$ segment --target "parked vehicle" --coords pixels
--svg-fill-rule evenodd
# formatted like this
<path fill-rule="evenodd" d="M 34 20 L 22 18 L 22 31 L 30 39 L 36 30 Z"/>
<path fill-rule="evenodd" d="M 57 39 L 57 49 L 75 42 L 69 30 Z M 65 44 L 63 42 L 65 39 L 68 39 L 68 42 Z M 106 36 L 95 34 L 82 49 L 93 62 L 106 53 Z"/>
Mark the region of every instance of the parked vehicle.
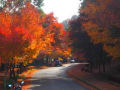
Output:
<path fill-rule="evenodd" d="M 18 82 L 13 84 L 8 84 L 8 87 L 12 90 L 22 90 L 22 86 L 24 83 L 24 81 L 21 81 L 19 84 Z"/>
<path fill-rule="evenodd" d="M 73 59 L 69 61 L 71 62 L 69 63 L 75 63 L 75 60 Z"/>
<path fill-rule="evenodd" d="M 55 66 L 62 66 L 62 62 L 58 60 L 55 61 Z"/>

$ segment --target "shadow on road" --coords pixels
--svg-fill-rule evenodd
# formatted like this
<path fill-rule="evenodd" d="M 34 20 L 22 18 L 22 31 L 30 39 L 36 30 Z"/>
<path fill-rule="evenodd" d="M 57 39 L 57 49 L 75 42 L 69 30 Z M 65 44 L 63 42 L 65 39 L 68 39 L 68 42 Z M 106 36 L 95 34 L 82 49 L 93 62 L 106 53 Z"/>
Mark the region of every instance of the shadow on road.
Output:
<path fill-rule="evenodd" d="M 75 65 L 77 64 L 66 64 L 68 65 L 64 65 L 61 67 L 54 67 L 43 70 L 41 70 L 35 73 L 35 75 L 33 75 L 32 80 L 32 84 L 30 88 L 27 90 L 89 90 L 85 88 L 78 83 L 67 77 L 66 72 L 66 71 Z"/>
<path fill-rule="evenodd" d="M 89 89 L 85 89 L 85 88 L 81 86 L 81 88 L 79 84 L 75 82 L 70 79 L 61 77 L 56 77 L 54 78 L 44 78 L 40 79 L 36 78 L 33 78 L 32 84 L 34 84 L 28 89 L 31 90 L 87 90 Z"/>

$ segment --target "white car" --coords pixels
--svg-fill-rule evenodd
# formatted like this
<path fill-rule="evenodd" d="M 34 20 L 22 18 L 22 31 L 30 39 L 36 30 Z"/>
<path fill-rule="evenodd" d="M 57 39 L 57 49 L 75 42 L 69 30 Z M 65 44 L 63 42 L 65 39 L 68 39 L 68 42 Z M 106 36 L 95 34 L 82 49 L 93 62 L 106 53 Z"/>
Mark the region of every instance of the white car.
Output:
<path fill-rule="evenodd" d="M 76 61 L 73 59 L 69 61 L 71 62 L 69 63 L 74 63 Z"/>

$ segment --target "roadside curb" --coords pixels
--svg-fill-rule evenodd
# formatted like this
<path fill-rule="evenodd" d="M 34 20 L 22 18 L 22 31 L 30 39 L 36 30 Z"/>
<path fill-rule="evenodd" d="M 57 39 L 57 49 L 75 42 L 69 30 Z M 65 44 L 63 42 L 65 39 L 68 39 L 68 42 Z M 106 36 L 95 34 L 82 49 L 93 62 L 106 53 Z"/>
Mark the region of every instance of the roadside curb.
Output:
<path fill-rule="evenodd" d="M 89 82 L 85 79 L 77 76 L 75 75 L 73 74 L 75 73 L 71 73 L 68 69 L 67 74 L 68 76 L 83 83 L 93 88 L 95 89 L 93 90 L 102 90 L 102 89 L 96 86 Z"/>

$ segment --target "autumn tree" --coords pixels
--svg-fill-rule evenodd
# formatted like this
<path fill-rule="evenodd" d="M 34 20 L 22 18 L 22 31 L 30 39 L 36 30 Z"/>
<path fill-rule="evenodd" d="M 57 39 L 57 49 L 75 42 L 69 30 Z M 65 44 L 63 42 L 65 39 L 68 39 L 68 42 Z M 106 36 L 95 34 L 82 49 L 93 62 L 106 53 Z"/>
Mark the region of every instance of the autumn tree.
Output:
<path fill-rule="evenodd" d="M 46 44 L 43 45 L 45 45 L 44 47 L 44 51 L 43 49 L 46 59 L 47 57 L 47 62 L 49 62 L 49 58 L 51 62 L 51 59 L 55 59 L 59 57 L 63 57 L 68 55 L 69 57 L 68 53 L 69 51 L 66 47 L 65 49 L 66 46 L 64 42 L 65 40 L 65 32 L 64 28 L 62 24 L 58 23 L 57 19 L 53 16 L 53 13 L 51 13 L 49 14 L 44 16 L 43 21 L 42 25 L 43 24 L 44 31 L 45 31 L 43 39 Z M 68 50 L 68 52 L 66 51 Z"/>
<path fill-rule="evenodd" d="M 12 65 L 16 64 L 19 61 L 16 61 L 17 58 L 15 57 L 20 57 L 24 55 L 24 53 L 25 47 L 26 49 L 31 41 L 31 36 L 25 28 L 21 26 L 16 26 L 15 28 L 13 23 L 12 25 L 13 21 L 12 23 L 12 18 L 13 18 L 10 13 L 1 12 L 0 15 L 1 15 L 0 17 L 2 16 L 2 18 L 0 18 L 1 21 L 0 25 L 2 25 L 0 29 L 0 34 L 1 38 L 0 45 L 1 49 L 0 47 L 1 52 L 0 55 L 2 62 L 7 64 L 10 65 L 10 69 L 10 71 L 12 67 L 11 66 Z"/>
<path fill-rule="evenodd" d="M 93 65 L 93 60 L 92 62 L 94 54 L 94 53 L 92 49 L 94 48 L 93 44 L 91 43 L 90 38 L 87 34 L 87 33 L 83 31 L 82 23 L 80 19 L 81 18 L 76 18 L 78 19 L 71 20 L 70 23 L 69 37 L 71 44 L 70 42 L 70 46 L 72 49 L 72 53 L 74 57 L 78 59 L 82 59 L 85 58 L 91 65 L 92 67 Z"/>
<path fill-rule="evenodd" d="M 99 71 L 100 71 L 100 66 L 102 64 L 103 65 L 103 71 L 105 71 L 105 64 L 110 62 L 111 60 L 112 56 L 114 59 L 119 59 L 120 54 L 119 54 L 119 40 L 120 40 L 119 36 L 120 37 L 120 34 L 119 34 L 119 20 L 120 20 L 120 17 L 119 16 L 120 13 L 119 13 L 119 8 L 120 8 L 119 6 L 120 1 L 118 0 L 117 1 L 113 1 L 113 0 L 106 0 L 106 1 L 102 1 L 102 0 L 89 0 L 89 1 L 85 0 L 83 1 L 81 8 L 80 8 L 80 14 L 79 14 L 79 18 L 70 22 L 70 37 L 72 37 L 71 39 L 73 40 L 71 42 L 73 43 L 71 44 L 74 49 L 74 51 L 78 51 L 78 47 L 80 51 L 85 51 L 88 50 L 88 52 L 85 53 L 82 52 L 82 56 L 84 56 L 83 54 L 85 54 L 85 56 L 87 56 L 90 59 L 90 63 L 92 61 L 92 63 L 97 63 L 99 67 Z M 85 38 L 88 38 L 88 42 L 84 40 Z M 77 37 L 78 35 L 81 35 L 82 36 L 81 39 L 79 38 L 81 36 Z M 87 45 L 89 48 L 85 49 L 84 46 L 86 47 Z M 77 52 L 75 54 L 77 56 L 76 54 L 79 54 L 80 55 L 80 52 Z M 86 35 L 85 34 L 83 34 L 83 32 L 86 32 Z M 80 41 L 83 40 L 84 42 Z M 84 42 L 87 42 L 87 44 L 85 43 Z M 79 42 L 77 42 L 78 40 Z M 82 48 L 80 48 L 82 46 Z M 85 44 L 85 45 L 82 44 Z M 83 38 L 84 37 L 84 39 Z M 89 44 L 88 43 L 89 42 Z"/>
<path fill-rule="evenodd" d="M 84 27 L 92 39 L 92 40 L 95 44 L 102 43 L 103 43 L 103 47 L 106 52 L 109 53 L 109 56 L 113 56 L 114 60 L 116 57 L 116 59 L 120 58 L 119 46 L 120 34 L 119 30 L 120 26 L 119 28 L 120 24 L 119 26 L 120 20 L 120 14 L 119 10 L 120 8 L 119 6 L 120 2 L 119 0 L 113 1 L 115 0 L 108 0 L 104 1 L 100 0 L 89 0 L 91 1 L 84 0 L 84 1 L 80 10 L 80 17 L 83 13 L 84 14 L 88 17 L 83 17 L 84 20 L 88 20 L 88 22 L 84 23 L 83 24 Z"/>
<path fill-rule="evenodd" d="M 93 43 L 91 38 L 86 30 L 83 25 L 84 23 L 88 22 L 88 19 L 83 19 L 87 17 L 85 14 L 81 14 L 77 19 L 74 19 L 70 21 L 69 26 L 70 26 L 69 29 L 70 27 L 69 33 L 70 45 L 72 49 L 72 52 L 73 56 L 79 59 L 83 59 L 88 61 L 86 62 L 89 62 L 90 66 L 90 71 L 92 71 L 93 67 L 98 67 L 99 69 L 100 72 L 100 68 L 102 64 L 103 66 L 103 71 L 105 71 L 105 63 L 106 63 L 108 59 L 107 55 L 108 55 L 103 49 L 103 45 L 102 43 L 96 44 Z"/>
<path fill-rule="evenodd" d="M 30 59 L 36 58 L 36 57 L 39 53 L 42 48 L 42 44 L 43 44 L 41 37 L 42 39 L 42 34 L 44 33 L 41 22 L 42 21 L 40 13 L 35 7 L 34 5 L 33 5 L 29 2 L 28 2 L 24 5 L 26 6 L 21 8 L 17 11 L 11 12 L 4 10 L 3 9 L 1 13 L 0 11 L 0 37 L 1 41 L 0 42 L 0 51 L 1 49 L 0 55 L 2 62 L 9 64 L 10 68 L 10 72 L 11 72 L 12 68 L 14 72 L 14 68 L 13 66 L 20 63 L 28 63 Z M 27 14 L 25 13 L 28 12 Z"/>
<path fill-rule="evenodd" d="M 11 12 L 17 11 L 21 8 L 25 6 L 24 5 L 28 2 L 32 3 L 32 5 L 33 5 L 38 9 L 40 10 L 43 5 L 43 0 L 1 0 L 0 3 L 0 8 Z"/>

